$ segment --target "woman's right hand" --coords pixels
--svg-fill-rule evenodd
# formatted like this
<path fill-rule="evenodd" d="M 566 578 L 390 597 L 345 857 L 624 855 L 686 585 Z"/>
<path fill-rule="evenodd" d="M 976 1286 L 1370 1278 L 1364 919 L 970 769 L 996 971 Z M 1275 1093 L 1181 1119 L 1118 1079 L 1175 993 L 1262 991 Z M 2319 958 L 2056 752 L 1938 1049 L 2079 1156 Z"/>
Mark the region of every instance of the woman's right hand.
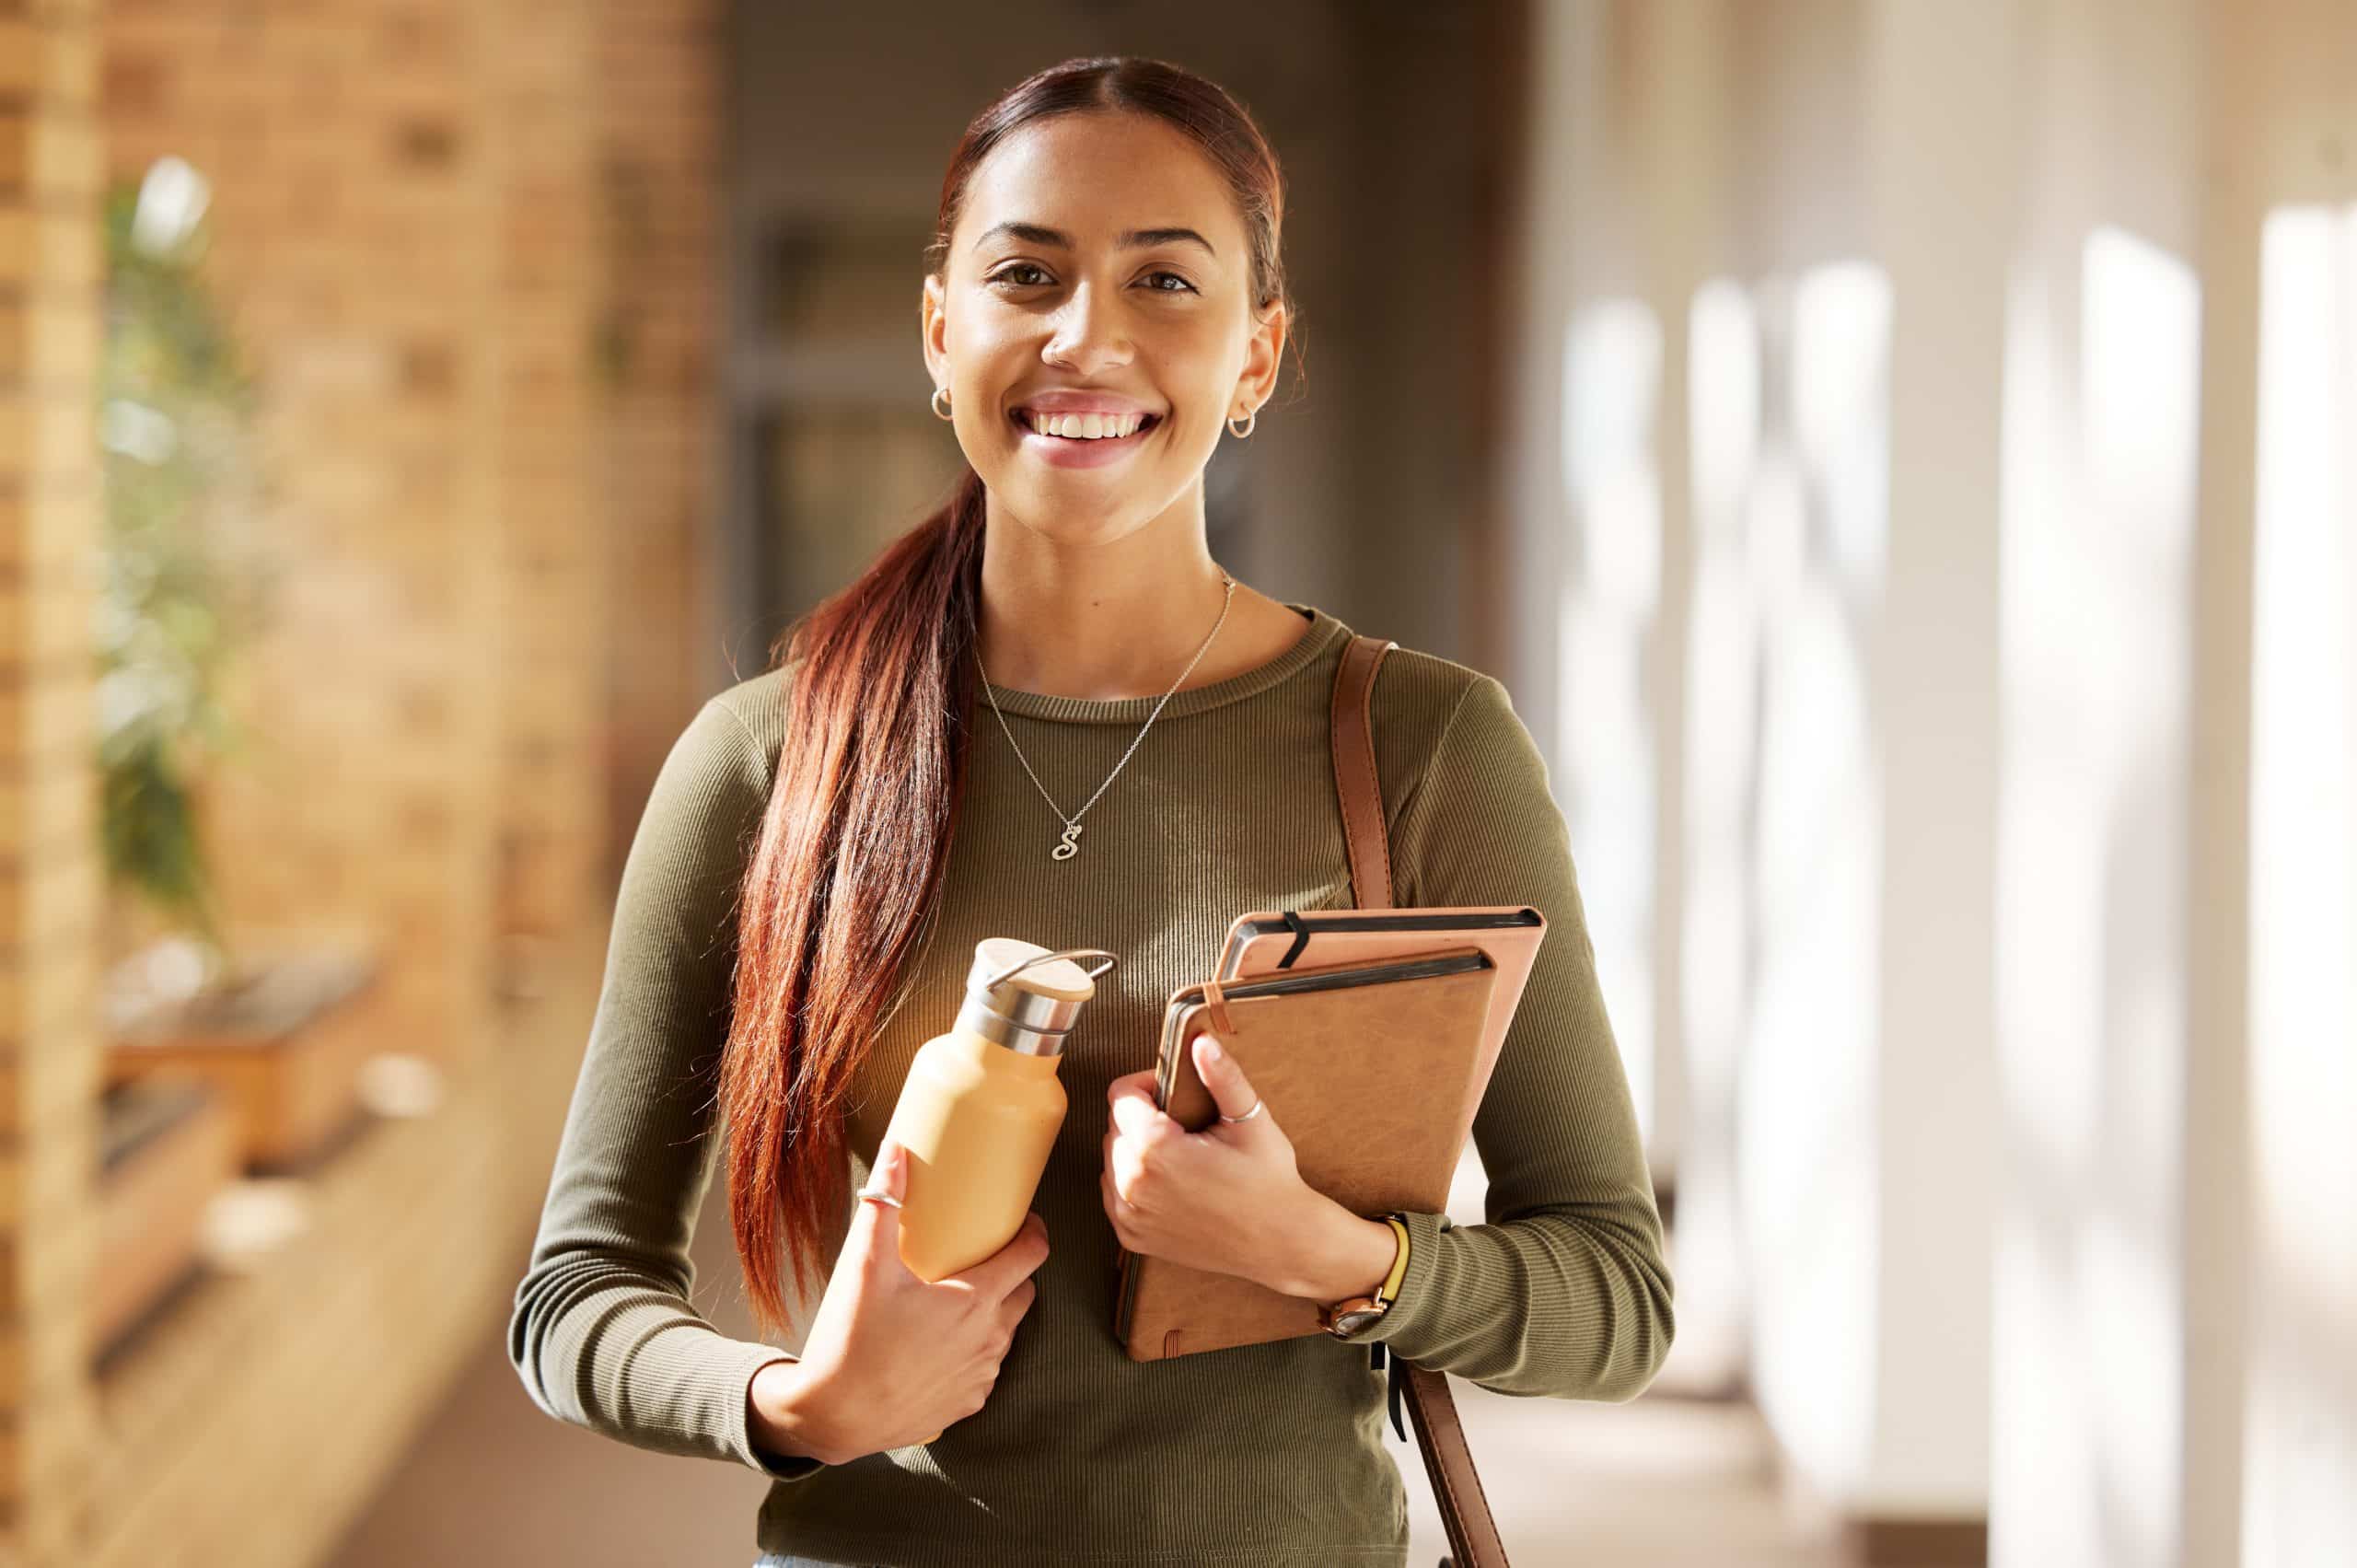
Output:
<path fill-rule="evenodd" d="M 947 1425 L 982 1409 L 1018 1325 L 1037 1295 L 1032 1274 L 1050 1253 L 1044 1220 L 1032 1211 L 1012 1238 L 993 1255 L 937 1282 L 927 1282 L 909 1270 L 900 1253 L 900 1208 L 862 1199 L 807 1339 L 801 1363 L 807 1380 L 806 1440 L 814 1455 L 830 1463 L 933 1440 Z M 888 1137 L 880 1147 L 870 1182 L 897 1199 L 906 1197 L 907 1152 Z"/>

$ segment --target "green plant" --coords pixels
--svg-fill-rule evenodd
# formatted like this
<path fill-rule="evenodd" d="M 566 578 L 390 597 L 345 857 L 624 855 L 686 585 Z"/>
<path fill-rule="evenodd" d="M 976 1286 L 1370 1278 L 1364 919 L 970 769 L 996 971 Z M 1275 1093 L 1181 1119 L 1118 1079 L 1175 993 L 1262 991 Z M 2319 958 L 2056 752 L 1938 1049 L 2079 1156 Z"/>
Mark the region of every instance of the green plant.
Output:
<path fill-rule="evenodd" d="M 97 736 L 102 786 L 100 826 L 107 875 L 218 957 L 225 944 L 201 828 L 197 784 L 212 761 L 236 753 L 242 740 L 220 697 L 228 656 L 266 614 L 271 572 L 249 546 L 263 497 L 256 452 L 253 383 L 200 269 L 209 245 L 204 181 L 183 161 L 165 158 L 137 184 L 110 191 L 104 214 L 107 271 L 98 417 L 105 494 L 105 524 L 96 633 L 99 660 Z"/>

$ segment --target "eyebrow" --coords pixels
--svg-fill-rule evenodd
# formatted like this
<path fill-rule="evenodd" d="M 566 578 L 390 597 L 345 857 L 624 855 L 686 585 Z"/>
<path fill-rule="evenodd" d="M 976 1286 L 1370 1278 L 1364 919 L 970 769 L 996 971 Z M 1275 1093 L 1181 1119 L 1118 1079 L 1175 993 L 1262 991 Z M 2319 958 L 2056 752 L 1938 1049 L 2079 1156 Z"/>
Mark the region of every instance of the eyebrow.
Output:
<path fill-rule="evenodd" d="M 1185 226 L 1126 230 L 1117 238 L 1117 248 L 1127 250 L 1177 242 L 1193 242 L 1216 260 L 1216 251 L 1200 233 Z M 1031 243 L 1072 250 L 1073 240 L 1067 233 L 1046 226 L 1019 222 L 1005 222 L 995 226 L 978 238 L 974 247 L 977 250 L 993 238 L 1004 235 Z"/>

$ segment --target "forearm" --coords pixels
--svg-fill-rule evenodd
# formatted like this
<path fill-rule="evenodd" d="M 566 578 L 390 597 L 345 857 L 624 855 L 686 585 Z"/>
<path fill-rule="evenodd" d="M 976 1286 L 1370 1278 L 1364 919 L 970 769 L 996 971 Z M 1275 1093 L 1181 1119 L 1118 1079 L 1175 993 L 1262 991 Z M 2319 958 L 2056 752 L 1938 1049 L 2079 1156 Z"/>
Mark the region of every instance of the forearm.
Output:
<path fill-rule="evenodd" d="M 552 1417 L 646 1450 L 735 1461 L 785 1480 L 811 1472 L 817 1462 L 775 1449 L 762 1454 L 750 1438 L 749 1388 L 761 1367 L 785 1353 L 768 1344 L 731 1339 L 698 1315 L 684 1297 L 612 1257 L 575 1252 L 548 1257 L 525 1280 L 511 1327 L 510 1354 L 534 1403 Z"/>
<path fill-rule="evenodd" d="M 1457 1375 L 1495 1392 L 1519 1396 L 1618 1400 L 1641 1393 L 1665 1357 L 1674 1331 L 1670 1281 L 1659 1255 L 1657 1228 L 1553 1210 L 1481 1225 L 1457 1226 L 1444 1214 L 1410 1211 L 1410 1261 L 1396 1305 L 1350 1341 L 1380 1341 L 1412 1364 Z"/>

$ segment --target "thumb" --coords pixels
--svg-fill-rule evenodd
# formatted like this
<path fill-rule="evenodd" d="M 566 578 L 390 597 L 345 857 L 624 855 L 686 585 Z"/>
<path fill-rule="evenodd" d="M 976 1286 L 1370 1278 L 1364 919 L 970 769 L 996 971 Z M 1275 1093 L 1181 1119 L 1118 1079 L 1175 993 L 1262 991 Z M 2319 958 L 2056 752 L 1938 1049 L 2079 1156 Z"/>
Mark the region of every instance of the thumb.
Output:
<path fill-rule="evenodd" d="M 1198 1072 L 1223 1116 L 1245 1117 L 1260 1100 L 1258 1095 L 1239 1065 L 1220 1046 L 1212 1033 L 1198 1034 L 1193 1044 Z"/>

